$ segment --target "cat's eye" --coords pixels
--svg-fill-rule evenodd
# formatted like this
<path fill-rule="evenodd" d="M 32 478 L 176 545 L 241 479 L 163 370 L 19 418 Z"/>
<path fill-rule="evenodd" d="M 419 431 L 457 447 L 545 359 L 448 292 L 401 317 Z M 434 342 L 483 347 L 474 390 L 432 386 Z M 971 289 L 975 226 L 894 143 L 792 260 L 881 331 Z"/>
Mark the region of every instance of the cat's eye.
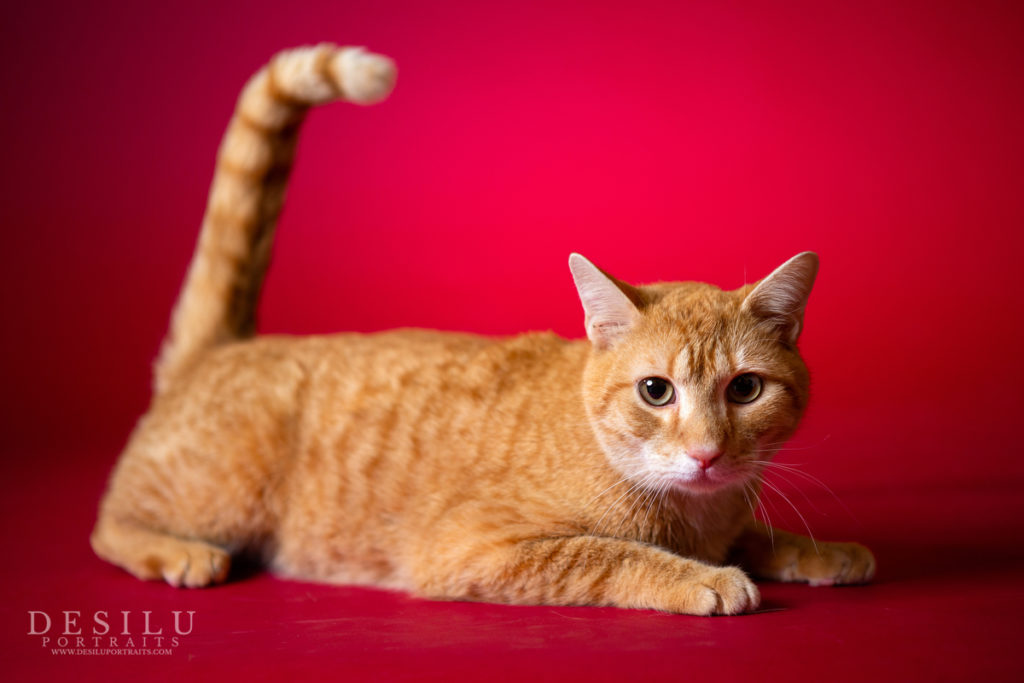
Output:
<path fill-rule="evenodd" d="M 644 401 L 653 406 L 663 406 L 672 402 L 674 398 L 674 388 L 670 381 L 657 377 L 648 377 L 640 381 L 638 385 L 638 390 Z"/>
<path fill-rule="evenodd" d="M 727 397 L 729 401 L 741 404 L 747 404 L 757 399 L 761 392 L 763 383 L 760 377 L 752 373 L 745 373 L 733 378 L 727 388 Z"/>

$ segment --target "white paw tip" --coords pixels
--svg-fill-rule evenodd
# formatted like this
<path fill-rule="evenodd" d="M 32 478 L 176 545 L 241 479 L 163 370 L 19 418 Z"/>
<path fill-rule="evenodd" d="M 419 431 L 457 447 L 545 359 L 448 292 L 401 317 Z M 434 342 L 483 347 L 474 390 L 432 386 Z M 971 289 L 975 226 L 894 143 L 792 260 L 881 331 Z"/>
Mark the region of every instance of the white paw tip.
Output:
<path fill-rule="evenodd" d="M 361 48 L 344 48 L 337 53 L 331 63 L 333 73 L 347 100 L 361 104 L 370 104 L 381 101 L 389 95 L 394 86 L 397 75 L 397 70 L 393 61 L 385 56 L 368 52 Z"/>

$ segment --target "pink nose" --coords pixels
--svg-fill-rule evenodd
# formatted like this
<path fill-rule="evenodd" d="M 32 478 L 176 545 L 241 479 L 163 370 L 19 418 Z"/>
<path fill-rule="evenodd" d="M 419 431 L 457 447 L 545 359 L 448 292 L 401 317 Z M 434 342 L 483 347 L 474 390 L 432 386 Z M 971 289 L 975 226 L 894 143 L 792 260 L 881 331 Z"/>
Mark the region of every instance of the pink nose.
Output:
<path fill-rule="evenodd" d="M 688 455 L 695 460 L 701 470 L 707 470 L 722 454 L 721 450 L 713 449 L 694 449 L 688 451 Z"/>

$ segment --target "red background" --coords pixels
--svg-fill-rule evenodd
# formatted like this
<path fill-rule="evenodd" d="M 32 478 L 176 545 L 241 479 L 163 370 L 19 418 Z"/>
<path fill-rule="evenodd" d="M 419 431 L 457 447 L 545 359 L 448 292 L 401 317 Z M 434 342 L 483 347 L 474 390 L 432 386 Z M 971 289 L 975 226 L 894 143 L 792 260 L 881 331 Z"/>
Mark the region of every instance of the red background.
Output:
<path fill-rule="evenodd" d="M 393 98 L 371 109 L 336 105 L 312 113 L 305 130 L 260 314 L 264 331 L 306 333 L 419 326 L 505 334 L 540 328 L 580 337 L 583 319 L 565 261 L 576 250 L 627 281 L 696 279 L 731 287 L 759 278 L 799 250 L 817 250 L 823 262 L 801 342 L 813 375 L 813 405 L 786 461 L 825 481 L 852 512 L 809 483 L 809 500 L 794 499 L 816 532 L 873 540 L 890 581 L 912 582 L 933 563 L 1020 568 L 1021 556 L 998 546 L 1022 530 L 1024 467 L 1019 439 L 1024 373 L 1018 263 L 1024 242 L 1024 12 L 1016 2 L 351 2 L 186 2 L 158 7 L 126 2 L 35 2 L 3 7 L 0 67 L 4 82 L 0 278 L 4 330 L 0 337 L 5 534 L 33 537 L 107 581 L 103 590 L 144 590 L 92 560 L 84 543 L 102 483 L 128 431 L 148 401 L 150 367 L 196 238 L 217 145 L 242 82 L 278 48 L 324 40 L 365 45 L 395 58 L 401 75 Z M 42 594 L 31 562 L 21 562 L 5 583 Z M 24 610 L 17 603 L 5 648 L 23 650 Z M 778 499 L 772 515 L 795 521 Z M 42 534 L 42 518 L 64 531 Z M 27 511 L 44 504 L 52 520 Z M 216 606 L 216 590 L 197 598 Z"/>

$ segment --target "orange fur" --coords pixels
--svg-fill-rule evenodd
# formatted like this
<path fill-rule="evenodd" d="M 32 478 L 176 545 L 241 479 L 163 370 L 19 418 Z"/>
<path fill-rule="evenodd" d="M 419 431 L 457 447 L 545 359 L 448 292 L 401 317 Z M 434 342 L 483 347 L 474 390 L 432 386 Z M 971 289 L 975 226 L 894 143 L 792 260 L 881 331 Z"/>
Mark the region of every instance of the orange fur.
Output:
<path fill-rule="evenodd" d="M 819 544 L 823 552 L 811 553 L 808 539 L 778 531 L 767 546 L 768 529 L 752 518 L 763 464 L 796 426 L 807 400 L 808 375 L 795 346 L 818 259 L 800 254 L 757 285 L 729 292 L 697 282 L 630 287 L 574 255 L 570 262 L 587 316 L 588 341 L 567 341 L 546 333 L 503 339 L 416 330 L 314 337 L 251 336 L 255 306 L 301 118 L 307 107 L 338 97 L 370 102 L 386 94 L 394 80 L 393 66 L 384 58 L 325 45 L 282 53 L 247 84 L 222 146 L 202 234 L 158 364 L 153 405 L 139 422 L 112 476 L 92 538 L 95 552 L 143 579 L 164 579 L 173 585 L 200 586 L 225 580 L 232 554 L 255 553 L 277 572 L 299 578 L 395 588 L 430 597 L 522 603 L 618 605 L 696 614 L 737 613 L 757 607 L 759 591 L 742 570 L 721 564 L 732 558 L 757 576 L 822 583 L 864 582 L 873 575 L 874 558 L 857 544 Z M 659 407 L 643 400 L 637 384 L 652 376 L 674 386 L 673 402 Z M 731 400 L 734 377 L 756 373 L 761 393 L 748 404 Z"/>

